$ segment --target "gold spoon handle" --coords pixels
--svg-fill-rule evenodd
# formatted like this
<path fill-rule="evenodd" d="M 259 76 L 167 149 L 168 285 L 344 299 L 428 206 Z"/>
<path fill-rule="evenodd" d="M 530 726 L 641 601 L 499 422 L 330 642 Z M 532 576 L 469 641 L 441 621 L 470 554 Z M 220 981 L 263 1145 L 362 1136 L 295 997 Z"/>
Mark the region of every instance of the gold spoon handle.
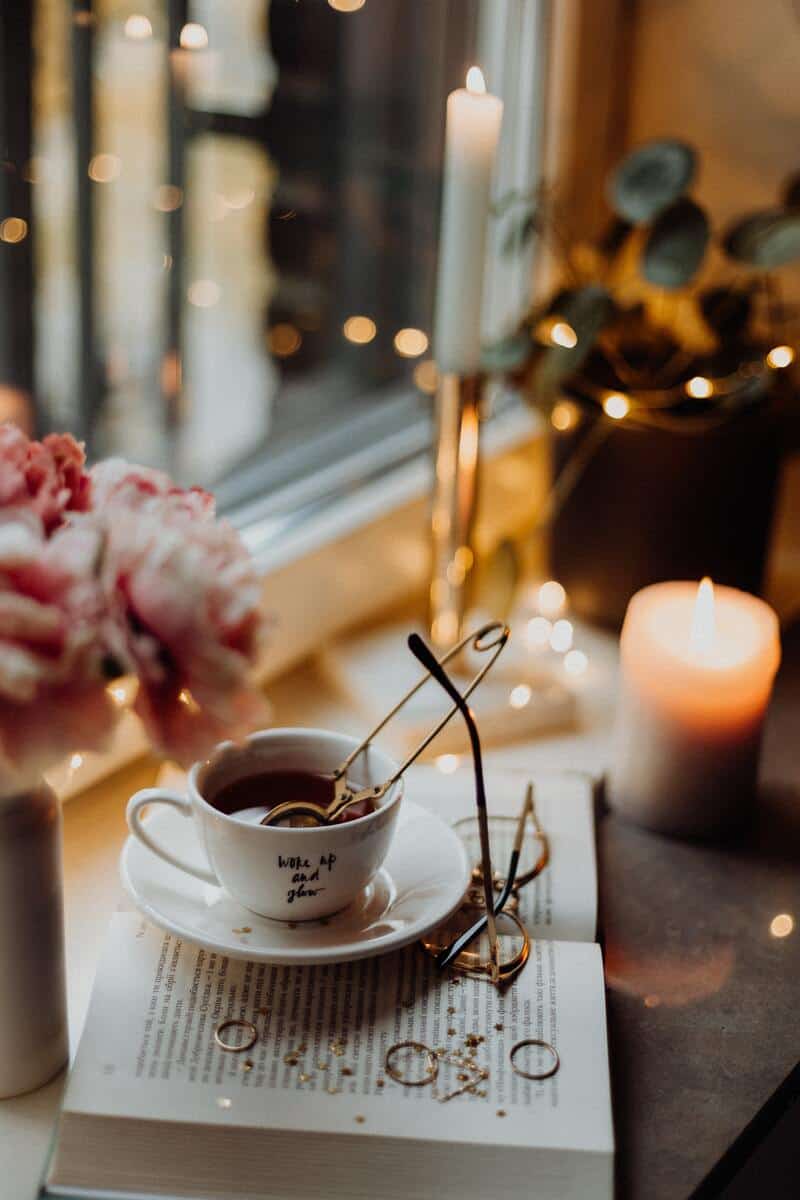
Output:
<path fill-rule="evenodd" d="M 380 799 L 427 747 L 460 709 L 456 703 L 407 757 L 390 778 L 380 785 L 353 794 L 347 784 L 347 772 L 354 761 L 407 703 L 432 677 L 430 672 L 426 672 L 332 773 L 334 785 L 334 799 L 327 809 L 301 801 L 287 801 L 271 810 L 261 821 L 261 825 L 271 825 L 289 813 L 314 817 L 321 823 L 329 823 L 348 807 L 366 798 Z M 503 622 L 494 621 L 486 624 L 463 638 L 437 661 L 441 667 L 470 646 L 477 653 L 482 654 L 493 651 L 484 665 L 475 675 L 461 694 L 465 701 L 483 679 L 508 641 L 510 630 Z"/>
<path fill-rule="evenodd" d="M 319 824 L 327 824 L 327 808 L 312 803 L 299 800 L 289 800 L 276 805 L 266 813 L 259 823 L 263 826 L 270 826 L 287 816 L 309 817 Z"/>
<path fill-rule="evenodd" d="M 345 811 L 356 804 L 368 800 L 376 803 L 392 784 L 385 783 L 355 792 L 348 790 L 334 800 L 326 807 L 299 800 L 288 800 L 272 808 L 259 823 L 266 826 L 273 825 L 288 815 L 313 818 L 318 824 L 331 824 Z"/>
<path fill-rule="evenodd" d="M 476 674 L 461 694 L 466 701 L 490 669 L 505 645 L 510 635 L 510 629 L 502 622 L 495 621 L 484 625 L 474 632 L 464 637 L 438 660 L 439 665 L 444 665 L 459 654 L 469 645 L 477 653 L 493 652 L 485 664 Z M 382 719 L 347 757 L 334 774 L 339 777 L 345 774 L 353 762 L 394 717 L 431 678 L 430 672 L 426 672 Z M 399 779 L 459 710 L 457 704 L 453 706 L 423 739 L 386 783 L 388 787 Z"/>

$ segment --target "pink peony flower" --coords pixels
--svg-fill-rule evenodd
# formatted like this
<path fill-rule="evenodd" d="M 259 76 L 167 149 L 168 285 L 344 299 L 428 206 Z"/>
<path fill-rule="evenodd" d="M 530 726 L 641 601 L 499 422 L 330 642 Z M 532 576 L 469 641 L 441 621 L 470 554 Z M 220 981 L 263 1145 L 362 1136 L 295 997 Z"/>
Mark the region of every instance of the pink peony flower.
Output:
<path fill-rule="evenodd" d="M 27 508 L 39 516 L 47 535 L 64 522 L 68 512 L 85 512 L 90 506 L 90 479 L 84 468 L 85 456 L 82 448 L 69 434 L 49 434 L 42 442 L 32 441 L 14 425 L 0 425 L 0 508 Z"/>
<path fill-rule="evenodd" d="M 114 723 L 115 713 L 105 691 L 100 634 L 100 594 L 96 579 L 97 537 L 67 530 L 48 541 L 41 518 L 30 508 L 14 506 L 0 510 L 0 787 L 7 792 L 32 786 L 45 769 L 76 746 L 86 749 L 102 749 Z"/>
<path fill-rule="evenodd" d="M 105 691 L 109 672 L 136 674 L 139 684 L 136 706 L 155 747 L 185 762 L 204 756 L 216 741 L 248 732 L 266 716 L 263 700 L 248 687 L 247 675 L 255 660 L 261 628 L 260 587 L 249 556 L 232 526 L 216 520 L 213 497 L 201 489 L 178 489 L 164 473 L 112 459 L 85 473 L 83 449 L 68 435 L 52 435 L 36 443 L 10 425 L 0 426 L 0 788 L 31 786 L 43 770 L 72 749 L 101 749 L 117 715 Z"/>
<path fill-rule="evenodd" d="M 248 687 L 247 678 L 256 656 L 261 629 L 260 586 L 249 555 L 232 526 L 215 519 L 213 497 L 199 489 L 180 490 L 163 474 L 111 461 L 92 470 L 93 489 L 104 538 L 100 582 L 105 611 L 104 636 L 109 652 L 125 672 L 137 674 L 140 683 L 136 707 L 156 748 L 185 763 L 203 756 L 220 738 L 241 736 L 265 719 L 264 701 Z"/>
<path fill-rule="evenodd" d="M 94 508 L 101 511 L 110 503 L 140 512 L 158 515 L 165 513 L 213 520 L 215 516 L 215 502 L 212 494 L 198 487 L 183 489 L 176 486 L 167 474 L 156 469 L 132 465 L 118 457 L 103 461 L 92 468 L 90 475 Z"/>

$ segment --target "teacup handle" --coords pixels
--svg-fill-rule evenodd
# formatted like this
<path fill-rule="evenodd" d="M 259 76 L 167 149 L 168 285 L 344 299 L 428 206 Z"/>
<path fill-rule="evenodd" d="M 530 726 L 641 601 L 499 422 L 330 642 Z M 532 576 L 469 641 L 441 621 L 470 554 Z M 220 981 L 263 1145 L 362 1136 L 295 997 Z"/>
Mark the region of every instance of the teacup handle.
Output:
<path fill-rule="evenodd" d="M 159 803 L 173 807 L 185 817 L 192 817 L 192 805 L 189 799 L 177 793 L 158 788 L 147 788 L 135 793 L 128 802 L 126 813 L 127 822 L 131 833 L 136 838 L 152 852 L 177 868 L 215 886 L 220 886 L 218 878 L 212 870 L 196 866 L 183 859 L 153 839 L 142 822 L 140 813 L 143 808 L 151 804 Z"/>

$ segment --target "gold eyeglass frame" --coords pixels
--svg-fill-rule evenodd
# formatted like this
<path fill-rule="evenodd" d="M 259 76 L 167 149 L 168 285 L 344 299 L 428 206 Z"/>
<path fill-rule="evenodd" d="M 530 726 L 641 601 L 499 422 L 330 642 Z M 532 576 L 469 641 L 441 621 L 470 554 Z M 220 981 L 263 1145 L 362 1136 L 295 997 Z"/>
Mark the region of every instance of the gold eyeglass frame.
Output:
<path fill-rule="evenodd" d="M 497 985 L 502 988 L 508 986 L 527 963 L 531 949 L 531 936 L 516 912 L 519 890 L 539 876 L 550 863 L 550 840 L 542 826 L 532 797 L 528 816 L 533 826 L 532 835 L 539 842 L 540 852 L 536 862 L 529 870 L 515 879 L 509 899 L 499 915 L 510 920 L 517 928 L 523 939 L 522 947 L 506 962 L 498 964 Z M 463 950 L 449 968 L 466 977 L 492 980 L 492 964 L 473 951 Z M 482 864 L 478 863 L 473 869 L 472 882 L 462 907 L 485 911 L 486 903 Z M 439 944 L 430 933 L 420 941 L 428 955 L 435 957 L 447 948 L 445 944 Z M 494 891 L 501 892 L 506 885 L 506 878 L 493 870 L 492 883 Z M 490 822 L 518 823 L 520 818 L 508 815 L 497 815 L 490 818 Z M 453 823 L 454 831 L 468 823 L 477 824 L 477 818 L 471 814 Z"/>
<path fill-rule="evenodd" d="M 505 909 L 498 915 L 510 920 L 516 927 L 523 940 L 521 947 L 511 958 L 504 962 L 498 960 L 498 985 L 506 987 L 525 965 L 530 955 L 531 941 L 529 933 L 515 912 Z M 480 955 L 474 951 L 464 950 L 449 968 L 466 977 L 492 981 L 492 963 L 490 959 L 482 959 Z M 447 943 L 439 943 L 433 938 L 432 933 L 421 938 L 421 945 L 428 954 L 434 958 L 446 948 Z"/>
<path fill-rule="evenodd" d="M 539 876 L 550 863 L 550 841 L 548 835 L 542 828 L 534 806 L 531 815 L 533 825 L 533 830 L 530 836 L 539 842 L 540 850 L 538 859 L 530 869 L 517 877 L 512 888 L 512 896 L 516 898 L 518 891 Z M 478 909 L 485 907 L 483 888 L 483 874 L 481 864 L 477 863 L 472 872 L 472 883 L 467 893 L 467 900 L 471 907 Z M 490 817 L 490 823 L 500 823 L 515 824 L 518 818 L 507 815 L 495 815 Z M 507 879 L 498 872 L 493 872 L 493 887 L 496 892 L 501 892 Z M 468 823 L 476 823 L 476 818 L 471 815 L 455 821 L 452 827 L 458 832 L 459 826 L 464 826 Z M 505 907 L 504 912 L 508 915 L 509 909 Z"/>

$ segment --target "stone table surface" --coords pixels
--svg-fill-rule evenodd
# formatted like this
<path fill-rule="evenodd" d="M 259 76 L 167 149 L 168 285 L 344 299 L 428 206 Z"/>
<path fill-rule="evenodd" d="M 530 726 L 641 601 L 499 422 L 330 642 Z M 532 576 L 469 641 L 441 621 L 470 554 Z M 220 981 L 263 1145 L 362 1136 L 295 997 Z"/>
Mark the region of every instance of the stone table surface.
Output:
<path fill-rule="evenodd" d="M 800 1050 L 800 625 L 784 638 L 784 658 L 765 735 L 760 802 L 752 825 L 730 843 L 711 846 L 676 841 L 642 831 L 609 814 L 602 815 L 598 827 L 601 891 L 601 930 L 606 968 L 610 1049 L 617 1146 L 617 1193 L 621 1200 L 676 1200 L 690 1196 L 796 1065 Z M 796 927 L 785 937 L 774 936 L 771 926 L 778 914 L 792 917 Z M 795 1195 L 778 1179 L 762 1181 L 770 1198 Z"/>

